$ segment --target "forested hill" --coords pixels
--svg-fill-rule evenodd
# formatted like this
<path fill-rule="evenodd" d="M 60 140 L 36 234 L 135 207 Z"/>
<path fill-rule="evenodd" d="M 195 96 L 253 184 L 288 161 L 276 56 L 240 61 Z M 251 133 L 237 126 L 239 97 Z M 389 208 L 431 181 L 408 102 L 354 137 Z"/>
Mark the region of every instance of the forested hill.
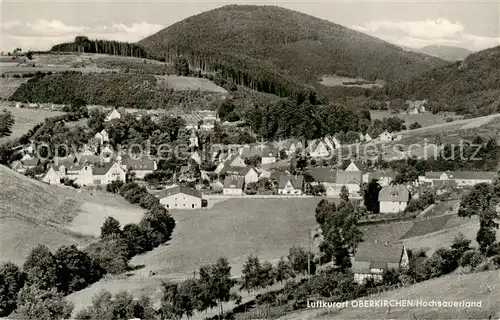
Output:
<path fill-rule="evenodd" d="M 137 43 L 156 56 L 166 56 L 167 60 L 173 60 L 178 53 L 188 57 L 193 66 L 208 70 L 218 67 L 240 82 L 250 82 L 254 79 L 266 78 L 271 80 L 265 87 L 278 86 L 280 82 L 275 83 L 272 76 L 261 74 L 265 72 L 273 74 L 279 73 L 283 77 L 293 77 L 315 83 L 321 75 L 341 72 L 345 75 L 356 76 L 371 80 L 380 79 L 386 80 L 404 78 L 443 64 L 443 60 L 422 54 L 407 51 L 381 40 L 328 21 L 298 12 L 275 6 L 230 5 L 196 15 L 174 24 Z M 266 64 L 266 68 L 259 67 Z"/>
<path fill-rule="evenodd" d="M 95 53 L 115 55 L 143 58 L 157 58 L 150 54 L 143 48 L 137 44 L 125 42 L 106 40 L 89 39 L 88 37 L 82 36 L 77 36 L 73 42 L 63 43 L 53 46 L 50 51 L 53 52 L 76 52 Z"/>
<path fill-rule="evenodd" d="M 431 108 L 435 111 L 455 111 L 463 114 L 484 115 L 500 112 L 500 45 L 470 55 L 462 61 L 433 69 L 416 76 L 407 81 L 391 84 L 386 89 L 390 96 L 411 99 L 429 99 Z"/>

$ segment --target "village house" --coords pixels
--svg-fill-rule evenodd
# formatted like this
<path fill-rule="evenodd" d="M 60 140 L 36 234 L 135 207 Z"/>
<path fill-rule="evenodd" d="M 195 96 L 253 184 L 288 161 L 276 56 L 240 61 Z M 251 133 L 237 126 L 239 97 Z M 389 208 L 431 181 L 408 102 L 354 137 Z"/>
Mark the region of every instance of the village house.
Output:
<path fill-rule="evenodd" d="M 189 140 L 190 142 L 189 147 L 192 148 L 198 148 L 199 146 L 199 140 L 197 135 L 196 134 L 195 130 L 191 130 L 191 132 Z"/>
<path fill-rule="evenodd" d="M 364 137 L 365 142 L 369 142 L 372 141 L 372 138 L 367 132 Z"/>
<path fill-rule="evenodd" d="M 406 268 L 409 263 L 409 258 L 407 250 L 403 244 L 375 243 L 360 242 L 357 247 L 355 255 L 352 259 L 352 271 L 354 274 L 354 280 L 359 284 L 363 284 L 368 279 L 372 279 L 377 282 L 383 281 L 383 272 L 390 269 Z"/>
<path fill-rule="evenodd" d="M 253 167 L 249 167 L 241 168 L 234 167 L 229 169 L 226 172 L 226 176 L 237 176 L 244 177 L 245 184 L 253 183 L 258 182 L 260 173 L 259 172 L 256 168 Z"/>
<path fill-rule="evenodd" d="M 81 186 L 105 186 L 113 181 L 122 180 L 120 181 L 125 181 L 126 177 L 126 173 L 117 162 L 106 164 L 103 166 L 93 166 L 89 164 L 83 165 L 79 172 L 75 182 Z"/>
<path fill-rule="evenodd" d="M 309 154 L 312 158 L 316 159 L 325 158 L 329 157 L 331 155 L 331 151 L 328 147 L 324 140 L 320 139 L 319 140 L 313 141 L 311 145 L 309 147 Z"/>
<path fill-rule="evenodd" d="M 124 111 L 122 110 L 114 109 L 105 117 L 104 121 L 107 122 L 109 122 L 116 119 L 121 119 L 121 118 L 124 114 L 123 115 Z"/>
<path fill-rule="evenodd" d="M 456 171 L 452 172 L 426 172 L 424 176 L 420 176 L 418 180 L 419 184 L 423 185 L 427 184 L 434 187 L 436 180 L 443 180 L 441 181 L 451 180 L 455 181 L 457 187 L 459 188 L 470 187 L 480 183 L 487 183 L 491 184 L 497 179 L 498 175 L 496 172 L 490 171 L 491 172 L 483 171 Z"/>
<path fill-rule="evenodd" d="M 390 185 L 382 187 L 379 193 L 380 213 L 396 213 L 403 212 L 407 206 L 410 199 L 410 193 L 407 187 L 403 185 Z"/>
<path fill-rule="evenodd" d="M 192 118 L 188 119 L 185 119 L 185 127 L 187 130 L 191 130 L 198 129 L 200 120 Z"/>
<path fill-rule="evenodd" d="M 21 161 L 17 160 L 17 161 L 12 162 L 11 167 L 13 170 L 19 173 L 23 173 L 27 170 L 26 169 L 23 165 Z"/>
<path fill-rule="evenodd" d="M 338 171 L 337 174 L 336 181 L 331 190 L 330 193 L 331 196 L 339 196 L 344 185 L 347 188 L 350 196 L 355 198 L 359 197 L 361 193 L 362 175 L 362 171 Z"/>
<path fill-rule="evenodd" d="M 191 159 L 194 161 L 199 165 L 201 165 L 202 161 L 202 159 L 199 151 L 195 151 L 191 153 L 190 158 Z"/>
<path fill-rule="evenodd" d="M 27 169 L 31 169 L 37 167 L 41 162 L 39 158 L 37 157 L 33 157 L 35 158 L 30 158 L 23 161 L 22 160 L 23 167 Z"/>
<path fill-rule="evenodd" d="M 224 195 L 233 196 L 242 196 L 243 194 L 243 190 L 245 182 L 245 178 L 240 176 L 236 176 L 232 175 L 233 176 L 226 176 L 224 182 L 223 189 L 223 193 Z"/>
<path fill-rule="evenodd" d="M 183 209 L 187 210 L 198 209 L 202 207 L 202 193 L 197 190 L 185 187 L 179 186 L 174 186 L 157 192 L 151 193 L 159 199 L 160 203 L 168 209 Z"/>
<path fill-rule="evenodd" d="M 275 163 L 278 156 L 278 155 L 277 151 L 268 147 L 265 148 L 261 150 L 261 163 L 265 165 L 266 164 L 268 164 Z"/>
<path fill-rule="evenodd" d="M 135 178 L 142 179 L 148 174 L 153 173 L 157 168 L 157 161 L 146 156 L 141 157 L 143 158 L 136 158 L 128 157 L 122 160 L 122 167 L 124 170 L 134 174 Z"/>
<path fill-rule="evenodd" d="M 279 179 L 278 194 L 283 195 L 302 195 L 302 190 L 304 181 L 304 177 L 301 175 L 292 175 L 282 174 Z"/>
<path fill-rule="evenodd" d="M 203 119 L 201 125 L 200 124 L 200 129 L 210 131 L 211 129 L 212 131 L 215 126 L 216 120 L 214 119 Z"/>
<path fill-rule="evenodd" d="M 239 168 L 243 168 L 247 167 L 247 166 L 241 156 L 232 154 L 234 155 L 230 155 L 227 159 L 220 163 L 219 164 L 214 171 L 215 173 L 219 175 L 224 174 L 229 168 L 234 167 Z"/>
<path fill-rule="evenodd" d="M 96 139 L 99 141 L 99 145 L 103 145 L 105 143 L 109 142 L 109 136 L 106 130 L 104 128 L 102 131 L 95 134 L 94 137 Z"/>
<path fill-rule="evenodd" d="M 379 141 L 384 142 L 389 142 L 393 140 L 393 138 L 392 134 L 387 131 L 383 131 L 378 137 Z"/>
<path fill-rule="evenodd" d="M 50 165 L 48 171 L 44 174 L 42 178 L 42 182 L 44 182 L 48 184 L 55 185 L 60 184 L 61 178 L 58 169 L 54 165 Z"/>
<path fill-rule="evenodd" d="M 337 172 L 323 167 L 317 167 L 315 168 L 310 168 L 308 171 L 314 181 L 310 184 L 314 186 L 321 184 L 323 185 L 326 191 L 327 196 L 335 196 L 335 185 L 337 177 Z"/>

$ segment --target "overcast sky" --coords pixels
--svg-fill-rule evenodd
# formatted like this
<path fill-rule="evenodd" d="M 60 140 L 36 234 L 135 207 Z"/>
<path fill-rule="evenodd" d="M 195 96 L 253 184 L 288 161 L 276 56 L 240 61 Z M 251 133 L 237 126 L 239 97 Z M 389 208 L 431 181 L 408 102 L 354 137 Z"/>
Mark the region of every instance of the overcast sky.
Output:
<path fill-rule="evenodd" d="M 137 1 L 55 0 L 50 1 L 38 0 L 0 0 L 2 24 L 0 47 L 2 51 L 10 51 L 19 46 L 25 51 L 49 49 L 53 45 L 61 42 L 70 41 L 77 35 L 85 35 L 91 38 L 99 38 L 135 42 L 157 31 L 189 16 L 232 3 L 247 4 L 273 4 L 302 12 L 337 23 L 400 45 L 417 48 L 427 45 L 435 44 L 460 46 L 474 51 L 494 46 L 500 45 L 500 1 L 478 1 L 471 3 L 463 1 L 441 1 L 437 3 L 422 0 L 415 2 L 405 0 L 393 1 L 362 1 L 358 2 L 338 1 L 288 1 L 284 2 L 232 1 L 213 2 L 209 1 Z"/>

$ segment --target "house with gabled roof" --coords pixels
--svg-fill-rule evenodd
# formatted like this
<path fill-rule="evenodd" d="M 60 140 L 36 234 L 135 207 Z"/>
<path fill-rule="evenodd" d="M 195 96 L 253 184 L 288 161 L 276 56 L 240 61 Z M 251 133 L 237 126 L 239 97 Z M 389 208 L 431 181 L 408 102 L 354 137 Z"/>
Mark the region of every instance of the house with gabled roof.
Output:
<path fill-rule="evenodd" d="M 248 167 L 243 167 L 245 168 L 237 167 L 233 167 L 229 168 L 226 172 L 226 176 L 239 176 L 244 177 L 245 184 L 254 183 L 258 181 L 260 173 L 255 167 L 250 166 Z"/>
<path fill-rule="evenodd" d="M 453 180 L 458 188 L 470 187 L 480 183 L 487 183 L 492 184 L 498 177 L 497 172 L 491 171 L 449 171 L 445 172 L 425 172 L 425 176 L 419 176 L 419 184 L 429 184 L 432 186 L 434 186 L 436 180 Z"/>
<path fill-rule="evenodd" d="M 354 274 L 354 280 L 359 284 L 363 284 L 368 279 L 372 279 L 377 282 L 383 281 L 383 272 L 390 269 L 406 268 L 409 264 L 409 258 L 407 250 L 403 244 L 375 243 L 360 242 L 357 247 L 355 254 L 352 260 L 352 271 Z"/>
<path fill-rule="evenodd" d="M 114 109 L 105 117 L 104 121 L 107 122 L 109 122 L 116 119 L 121 119 L 121 118 L 124 114 L 122 113 L 124 113 L 123 109 L 117 110 L 119 109 Z"/>
<path fill-rule="evenodd" d="M 232 175 L 225 177 L 223 188 L 223 193 L 224 195 L 235 196 L 239 196 L 243 195 L 243 192 L 245 181 L 244 177 L 240 176 Z"/>
<path fill-rule="evenodd" d="M 23 161 L 22 162 L 23 166 L 27 169 L 29 169 L 37 167 L 41 162 L 39 158 L 37 157 L 33 157 L 35 158 L 30 158 Z"/>
<path fill-rule="evenodd" d="M 195 189 L 179 186 L 178 185 L 159 191 L 151 192 L 155 197 L 159 199 L 160 203 L 168 209 L 178 209 L 187 210 L 200 209 L 202 206 L 202 195 L 201 191 Z"/>
<path fill-rule="evenodd" d="M 103 130 L 99 132 L 94 135 L 94 138 L 98 140 L 100 145 L 104 144 L 105 143 L 109 142 L 109 136 L 106 130 L 104 128 Z"/>
<path fill-rule="evenodd" d="M 315 141 L 310 145 L 309 149 L 309 153 L 311 157 L 317 159 L 330 157 L 332 150 L 329 149 L 327 144 L 325 143 L 323 139 L 320 139 Z"/>
<path fill-rule="evenodd" d="M 387 169 L 383 170 L 377 170 L 368 172 L 363 174 L 363 182 L 368 184 L 371 180 L 375 179 L 378 181 L 379 185 L 383 186 L 390 185 L 393 179 L 394 180 L 397 175 L 397 172 L 391 169 Z"/>
<path fill-rule="evenodd" d="M 118 181 L 119 180 L 125 182 L 126 178 L 126 171 L 116 162 L 112 162 L 114 163 L 109 163 L 102 166 L 92 166 L 92 175 L 93 185 L 106 185 L 114 181 Z"/>
<path fill-rule="evenodd" d="M 364 138 L 365 142 L 369 142 L 373 140 L 371 136 L 367 133 L 364 135 Z"/>
<path fill-rule="evenodd" d="M 144 156 L 140 158 L 127 157 L 122 160 L 122 166 L 124 170 L 135 174 L 135 178 L 142 179 L 148 174 L 153 173 L 157 168 L 157 161 L 147 156 Z"/>
<path fill-rule="evenodd" d="M 242 168 L 247 167 L 242 157 L 238 155 L 232 154 L 226 159 L 217 166 L 214 172 L 219 175 L 221 174 L 225 174 L 225 173 L 229 168 L 233 167 Z"/>
<path fill-rule="evenodd" d="M 279 179 L 278 194 L 283 195 L 302 195 L 302 190 L 304 182 L 304 177 L 301 175 L 292 175 L 282 174 Z"/>
<path fill-rule="evenodd" d="M 57 185 L 60 184 L 61 178 L 58 171 L 57 167 L 54 165 L 49 165 L 47 172 L 45 172 L 42 178 L 42 182 L 53 185 Z"/>
<path fill-rule="evenodd" d="M 380 213 L 396 213 L 403 212 L 407 206 L 410 199 L 410 192 L 405 185 L 390 185 L 382 187 L 379 193 Z"/>
<path fill-rule="evenodd" d="M 326 191 L 327 196 L 335 196 L 335 186 L 337 178 L 337 172 L 327 168 L 321 167 L 314 167 L 316 168 L 311 168 L 307 171 L 309 175 L 310 174 L 314 181 L 310 185 L 317 185 L 322 184 Z"/>
<path fill-rule="evenodd" d="M 352 160 L 345 170 L 346 171 L 351 171 L 366 172 L 368 169 L 367 165 L 360 161 L 356 161 Z"/>
<path fill-rule="evenodd" d="M 383 132 L 378 136 L 379 141 L 384 142 L 389 142 L 393 140 L 393 137 L 391 133 L 390 134 L 387 130 Z"/>

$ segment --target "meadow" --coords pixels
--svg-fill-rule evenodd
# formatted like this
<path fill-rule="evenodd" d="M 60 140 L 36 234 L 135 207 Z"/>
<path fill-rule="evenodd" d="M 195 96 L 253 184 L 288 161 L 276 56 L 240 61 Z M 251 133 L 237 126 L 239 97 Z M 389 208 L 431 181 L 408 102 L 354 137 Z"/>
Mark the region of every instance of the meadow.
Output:
<path fill-rule="evenodd" d="M 167 88 L 180 91 L 188 90 L 192 90 L 210 92 L 223 93 L 224 95 L 228 91 L 217 85 L 211 81 L 207 79 L 203 78 L 190 77 L 170 75 L 165 76 L 157 76 L 158 84 Z"/>
<path fill-rule="evenodd" d="M 353 78 L 345 77 L 334 75 L 328 75 L 321 78 L 320 84 L 329 87 L 336 86 L 355 87 L 364 88 L 383 87 L 385 82 L 379 80 L 375 81 L 370 81 L 360 78 Z"/>

